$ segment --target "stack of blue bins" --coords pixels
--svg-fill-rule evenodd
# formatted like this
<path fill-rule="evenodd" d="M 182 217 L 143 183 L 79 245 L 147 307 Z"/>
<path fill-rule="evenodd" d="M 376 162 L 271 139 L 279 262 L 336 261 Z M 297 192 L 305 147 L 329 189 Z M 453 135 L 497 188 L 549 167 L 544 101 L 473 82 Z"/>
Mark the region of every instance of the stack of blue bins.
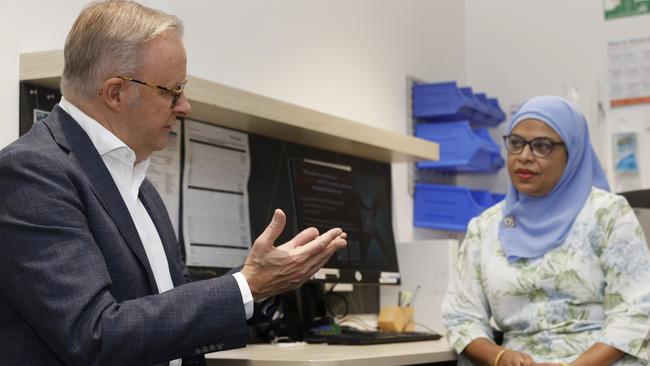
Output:
<path fill-rule="evenodd" d="M 466 231 L 467 225 L 472 218 L 478 215 L 486 209 L 499 202 L 505 197 L 501 194 L 496 194 L 483 190 L 471 190 L 464 187 L 416 183 L 414 211 L 414 226 L 451 231 Z"/>
<path fill-rule="evenodd" d="M 417 162 L 417 169 L 431 169 L 448 173 L 496 173 L 506 164 L 500 153 L 500 147 L 491 137 L 487 128 L 495 127 L 505 120 L 506 115 L 500 107 L 497 98 L 489 98 L 485 93 L 474 93 L 470 87 L 459 87 L 455 81 L 430 84 L 422 84 L 414 85 L 412 90 L 413 106 L 413 117 L 418 122 L 415 127 L 415 136 L 439 143 L 440 160 Z M 424 184 L 416 184 L 414 211 L 414 226 L 455 231 L 465 231 L 469 220 L 502 199 L 503 195 L 493 194 L 487 191 L 471 190 L 465 187 Z"/>

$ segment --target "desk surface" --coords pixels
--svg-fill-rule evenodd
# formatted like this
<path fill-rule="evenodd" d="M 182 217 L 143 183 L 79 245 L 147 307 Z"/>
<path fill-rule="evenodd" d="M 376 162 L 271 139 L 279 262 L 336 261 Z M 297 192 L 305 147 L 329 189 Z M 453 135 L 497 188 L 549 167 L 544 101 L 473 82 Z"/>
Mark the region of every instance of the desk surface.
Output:
<path fill-rule="evenodd" d="M 436 341 L 411 342 L 376 345 L 353 346 L 316 344 L 272 345 L 250 345 L 246 348 L 208 354 L 206 356 L 207 365 L 236 366 L 277 366 L 296 365 L 341 366 L 384 366 L 405 365 L 451 361 L 456 359 L 456 355 L 448 346 L 447 342 L 444 338 Z"/>

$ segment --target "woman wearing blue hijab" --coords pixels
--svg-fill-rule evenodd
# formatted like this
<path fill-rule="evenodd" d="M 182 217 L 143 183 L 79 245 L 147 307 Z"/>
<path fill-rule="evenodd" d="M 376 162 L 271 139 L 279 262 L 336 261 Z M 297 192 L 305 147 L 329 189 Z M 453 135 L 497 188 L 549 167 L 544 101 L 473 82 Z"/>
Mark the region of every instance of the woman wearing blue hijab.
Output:
<path fill-rule="evenodd" d="M 632 210 L 625 199 L 610 192 L 605 175 L 590 143 L 586 119 L 568 102 L 556 96 L 541 96 L 527 101 L 512 119 L 504 140 L 508 154 L 507 164 L 511 183 L 505 200 L 471 221 L 460 250 L 456 271 L 449 285 L 442 307 L 450 345 L 459 355 L 460 364 L 469 361 L 476 365 L 502 366 L 555 365 L 647 365 L 650 360 L 650 282 L 650 254 L 641 228 Z M 503 345 L 494 344 L 491 318 L 503 333 Z"/>

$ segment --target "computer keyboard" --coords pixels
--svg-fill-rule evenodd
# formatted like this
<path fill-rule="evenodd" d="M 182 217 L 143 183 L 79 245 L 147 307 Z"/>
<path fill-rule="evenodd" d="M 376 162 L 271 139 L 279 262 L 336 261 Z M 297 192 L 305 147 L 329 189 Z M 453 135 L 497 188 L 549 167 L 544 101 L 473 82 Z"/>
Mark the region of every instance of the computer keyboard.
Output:
<path fill-rule="evenodd" d="M 365 345 L 404 342 L 435 340 L 440 339 L 441 335 L 436 333 L 418 332 L 390 332 L 368 331 L 355 331 L 353 332 L 347 332 L 336 334 L 313 335 L 305 338 L 305 342 L 310 343 L 324 343 L 331 344 L 354 345 Z"/>

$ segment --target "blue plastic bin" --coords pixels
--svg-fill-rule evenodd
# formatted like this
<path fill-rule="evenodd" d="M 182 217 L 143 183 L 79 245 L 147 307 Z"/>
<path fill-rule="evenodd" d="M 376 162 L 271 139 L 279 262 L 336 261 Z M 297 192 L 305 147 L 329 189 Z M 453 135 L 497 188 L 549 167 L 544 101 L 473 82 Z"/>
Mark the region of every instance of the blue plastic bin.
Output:
<path fill-rule="evenodd" d="M 475 96 L 480 103 L 481 107 L 482 117 L 480 121 L 474 124 L 484 127 L 492 127 L 499 123 L 496 119 L 495 111 L 492 105 L 488 101 L 487 95 L 484 93 L 476 93 Z"/>
<path fill-rule="evenodd" d="M 506 194 L 496 193 L 492 193 L 493 200 L 497 203 L 505 199 Z"/>
<path fill-rule="evenodd" d="M 478 101 L 474 99 L 473 95 L 470 90 L 461 91 L 458 87 L 454 81 L 431 84 L 426 84 L 414 85 L 412 89 L 413 109 L 413 117 L 428 121 L 447 121 L 463 119 L 469 119 L 476 113 L 478 106 Z"/>
<path fill-rule="evenodd" d="M 488 98 L 485 93 L 476 93 L 475 95 L 485 109 L 484 110 L 485 115 L 481 122 L 476 124 L 486 127 L 494 127 L 504 121 L 506 116 L 502 109 L 500 107 L 496 98 Z"/>
<path fill-rule="evenodd" d="M 493 124 L 490 126 L 495 126 L 499 124 L 505 120 L 506 118 L 506 114 L 501 108 L 498 102 L 498 98 L 487 98 L 487 102 L 492 106 L 494 119 Z"/>
<path fill-rule="evenodd" d="M 477 127 L 492 127 L 497 125 L 505 119 L 505 115 L 494 98 L 489 98 L 483 93 L 474 93 L 470 87 L 457 87 L 456 81 L 414 85 L 412 89 L 413 108 L 413 118 L 429 122 L 446 122 L 460 120 L 467 120 Z"/>
<path fill-rule="evenodd" d="M 476 99 L 476 109 L 474 112 L 474 114 L 470 120 L 472 125 L 481 127 L 486 126 L 490 123 L 492 109 L 493 108 L 486 103 L 486 98 L 485 94 L 481 93 L 473 93 L 471 88 L 460 88 L 463 89 L 469 89 L 470 94 L 471 92 L 475 101 Z"/>
<path fill-rule="evenodd" d="M 493 194 L 488 191 L 478 190 L 471 190 L 465 187 L 425 184 L 416 184 L 414 206 L 414 226 L 441 230 L 460 231 L 465 232 L 469 221 L 480 214 L 486 209 L 497 203 Z"/>
<path fill-rule="evenodd" d="M 417 124 L 415 130 L 416 136 L 439 143 L 440 159 L 436 161 L 424 161 L 416 163 L 419 169 L 434 169 L 449 172 L 496 172 L 504 166 L 504 160 L 500 154 L 500 147 L 492 139 L 487 129 L 483 128 L 471 128 L 468 121 L 437 123 L 423 123 Z"/>

